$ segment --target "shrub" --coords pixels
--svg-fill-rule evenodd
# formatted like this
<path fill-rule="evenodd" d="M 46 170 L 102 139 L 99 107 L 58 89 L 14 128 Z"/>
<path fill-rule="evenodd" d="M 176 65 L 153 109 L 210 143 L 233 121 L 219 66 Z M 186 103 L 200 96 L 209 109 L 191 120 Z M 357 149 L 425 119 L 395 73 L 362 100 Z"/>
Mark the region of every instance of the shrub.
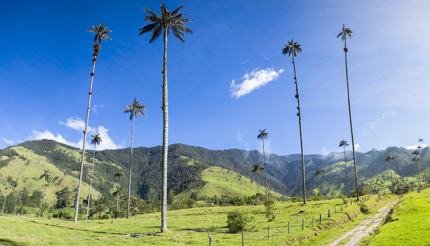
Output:
<path fill-rule="evenodd" d="M 276 215 L 274 211 L 273 204 L 274 206 L 274 202 L 269 200 L 266 204 L 265 202 L 265 209 L 266 207 L 265 214 L 266 218 L 268 222 L 274 221 L 276 217 Z"/>
<path fill-rule="evenodd" d="M 253 216 L 248 215 L 244 212 L 235 211 L 233 212 L 229 212 L 227 215 L 227 227 L 229 228 L 229 232 L 231 233 L 235 233 L 239 232 L 243 229 L 248 230 L 253 230 L 255 229 L 255 225 L 253 223 L 255 219 Z"/>
<path fill-rule="evenodd" d="M 361 204 L 360 205 L 360 211 L 365 214 L 368 214 L 369 213 L 369 209 L 367 205 L 363 203 Z"/>

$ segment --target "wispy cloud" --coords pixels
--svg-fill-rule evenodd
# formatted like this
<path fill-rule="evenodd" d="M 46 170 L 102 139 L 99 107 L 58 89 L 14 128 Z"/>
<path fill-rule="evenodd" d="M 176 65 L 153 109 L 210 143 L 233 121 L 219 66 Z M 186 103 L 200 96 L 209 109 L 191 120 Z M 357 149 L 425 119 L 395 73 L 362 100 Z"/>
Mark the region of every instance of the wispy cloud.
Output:
<path fill-rule="evenodd" d="M 83 137 L 77 142 L 70 141 L 66 139 L 63 135 L 54 133 L 48 130 L 42 131 L 32 130 L 32 134 L 27 138 L 30 140 L 38 140 L 45 139 L 52 140 L 74 147 L 81 148 L 83 143 Z M 96 127 L 88 127 L 88 133 L 87 138 L 89 139 L 91 134 L 95 134 L 97 133 L 101 135 L 102 141 L 98 148 L 98 149 L 102 150 L 107 149 L 115 149 L 122 148 L 121 144 L 116 144 L 113 140 L 109 135 L 109 129 L 100 125 Z M 81 119 L 77 117 L 69 117 L 65 122 L 61 121 L 58 123 L 65 126 L 68 128 L 72 129 L 81 133 L 83 132 L 85 126 L 85 122 Z M 87 140 L 86 148 L 91 147 Z"/>
<path fill-rule="evenodd" d="M 386 112 L 383 112 L 381 115 L 383 118 L 396 116 L 397 115 L 397 111 L 393 110 L 390 111 Z"/>
<path fill-rule="evenodd" d="M 256 69 L 249 73 L 247 73 L 242 77 L 241 82 L 237 82 L 233 79 L 230 85 L 230 92 L 231 96 L 235 98 L 239 98 L 248 94 L 255 90 L 260 88 L 277 79 L 284 70 L 282 69 L 276 70 L 273 68 L 267 68 L 265 69 Z"/>
<path fill-rule="evenodd" d="M 3 138 L 2 137 L 2 141 L 8 145 L 12 145 L 16 142 L 14 141 L 9 139 Z"/>

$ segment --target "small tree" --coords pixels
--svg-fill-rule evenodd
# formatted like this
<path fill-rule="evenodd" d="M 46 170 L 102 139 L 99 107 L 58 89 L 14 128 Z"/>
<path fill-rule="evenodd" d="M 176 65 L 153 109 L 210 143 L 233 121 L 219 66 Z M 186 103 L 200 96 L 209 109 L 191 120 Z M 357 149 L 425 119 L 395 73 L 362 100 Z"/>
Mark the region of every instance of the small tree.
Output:
<path fill-rule="evenodd" d="M 245 212 L 241 211 L 235 211 L 233 212 L 229 212 L 227 215 L 227 226 L 229 230 L 230 233 L 237 233 L 241 231 L 243 230 L 241 229 L 248 230 L 253 230 L 255 229 L 255 225 L 253 223 L 256 219 L 252 216 L 247 215 Z"/>

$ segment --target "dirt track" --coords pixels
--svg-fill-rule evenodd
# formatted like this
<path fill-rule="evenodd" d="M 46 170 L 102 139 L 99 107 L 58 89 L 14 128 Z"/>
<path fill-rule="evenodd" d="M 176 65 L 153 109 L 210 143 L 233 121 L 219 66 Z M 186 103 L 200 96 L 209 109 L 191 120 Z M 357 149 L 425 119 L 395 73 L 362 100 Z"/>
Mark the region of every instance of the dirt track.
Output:
<path fill-rule="evenodd" d="M 346 233 L 328 245 L 332 246 L 341 245 L 354 246 L 358 245 L 361 240 L 371 234 L 385 219 L 387 215 L 394 203 L 392 202 L 379 209 L 376 214 L 371 217 L 369 217 L 364 220 L 357 226 L 350 231 Z"/>

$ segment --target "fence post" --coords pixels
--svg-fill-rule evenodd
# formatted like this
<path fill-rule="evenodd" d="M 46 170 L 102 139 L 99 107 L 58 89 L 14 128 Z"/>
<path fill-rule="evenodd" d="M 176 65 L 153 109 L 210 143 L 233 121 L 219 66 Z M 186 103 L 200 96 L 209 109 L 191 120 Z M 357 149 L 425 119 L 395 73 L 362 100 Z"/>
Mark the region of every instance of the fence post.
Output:
<path fill-rule="evenodd" d="M 343 212 L 343 206 L 341 204 L 340 209 L 341 207 L 341 212 Z"/>
<path fill-rule="evenodd" d="M 268 240 L 270 240 L 270 223 L 268 226 Z"/>
<path fill-rule="evenodd" d="M 304 219 L 302 217 L 302 232 L 304 229 Z"/>
<path fill-rule="evenodd" d="M 244 232 L 244 228 L 242 225 L 242 234 L 241 232 L 242 236 L 242 246 L 245 246 L 245 239 Z"/>
<path fill-rule="evenodd" d="M 288 234 L 290 234 L 290 222 L 288 222 Z"/>
<path fill-rule="evenodd" d="M 330 209 L 328 209 L 328 218 L 330 218 Z"/>
<path fill-rule="evenodd" d="M 322 224 L 322 215 L 321 213 L 319 217 L 320 223 L 321 226 Z"/>

